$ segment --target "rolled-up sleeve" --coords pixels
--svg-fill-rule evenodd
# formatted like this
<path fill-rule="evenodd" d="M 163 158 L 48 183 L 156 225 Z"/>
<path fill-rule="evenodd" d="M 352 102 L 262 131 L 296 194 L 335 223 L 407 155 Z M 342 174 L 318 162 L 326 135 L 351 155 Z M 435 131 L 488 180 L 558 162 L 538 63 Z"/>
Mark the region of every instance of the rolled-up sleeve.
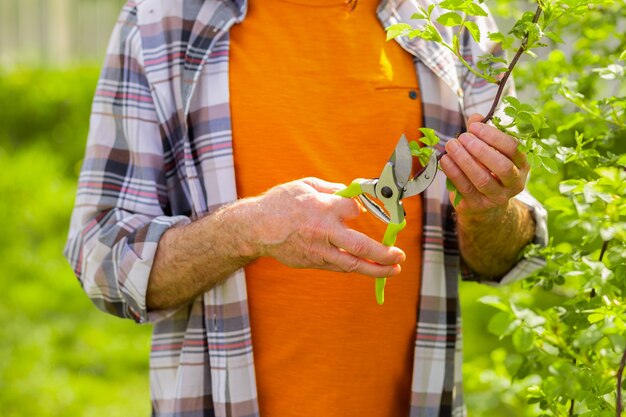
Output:
<path fill-rule="evenodd" d="M 157 320 L 168 312 L 148 312 L 146 308 L 146 295 L 150 273 L 159 240 L 170 227 L 191 222 L 188 216 L 171 216 L 166 180 L 164 148 L 152 93 L 144 71 L 140 37 L 136 22 L 136 10 L 130 1 L 122 12 L 111 37 L 106 59 L 95 93 L 85 156 L 79 177 L 77 194 L 64 254 L 69 261 L 85 292 L 97 307 L 109 313 L 141 322 Z"/>

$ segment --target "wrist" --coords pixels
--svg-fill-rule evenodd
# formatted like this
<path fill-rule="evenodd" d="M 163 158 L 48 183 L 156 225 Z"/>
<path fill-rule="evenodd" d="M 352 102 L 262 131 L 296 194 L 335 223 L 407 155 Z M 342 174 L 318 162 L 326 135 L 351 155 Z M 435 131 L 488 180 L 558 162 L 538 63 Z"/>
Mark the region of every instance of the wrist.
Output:
<path fill-rule="evenodd" d="M 215 213 L 215 219 L 219 225 L 223 230 L 223 236 L 227 237 L 228 241 L 222 243 L 227 245 L 231 255 L 250 262 L 262 256 L 262 246 L 256 234 L 255 222 L 257 221 L 258 205 L 258 198 L 246 198 L 237 201 L 222 208 Z"/>
<path fill-rule="evenodd" d="M 512 198 L 503 205 L 483 210 L 459 210 L 456 212 L 457 226 L 464 229 L 472 229 L 478 227 L 483 227 L 487 224 L 500 224 L 505 219 L 515 215 L 515 204 Z"/>

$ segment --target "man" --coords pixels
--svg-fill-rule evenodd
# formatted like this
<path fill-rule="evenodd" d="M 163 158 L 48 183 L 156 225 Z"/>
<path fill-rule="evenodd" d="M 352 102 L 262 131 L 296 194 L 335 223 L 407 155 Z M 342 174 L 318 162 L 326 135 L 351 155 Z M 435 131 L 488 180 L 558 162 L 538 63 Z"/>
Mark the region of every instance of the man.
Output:
<path fill-rule="evenodd" d="M 396 1 L 277 0 L 264 2 L 239 0 L 149 0 L 127 4 L 116 27 L 94 102 L 90 134 L 66 253 L 88 296 L 103 310 L 141 322 L 155 322 L 151 359 L 153 414 L 161 416 L 456 416 L 464 414 L 460 383 L 461 348 L 457 294 L 460 247 L 466 277 L 510 280 L 530 270 L 529 260 L 514 265 L 527 242 L 545 239 L 541 209 L 527 196 L 513 199 L 523 188 L 529 168 L 514 139 L 480 122 L 480 114 L 469 117 L 469 132 L 453 139 L 465 127 L 464 115 L 486 111 L 494 95 L 493 88 L 471 77 L 438 45 L 418 40 L 385 43 L 382 28 L 413 15 L 416 3 Z M 422 198 L 406 199 L 407 225 L 394 248 L 380 245 L 381 227 L 353 201 L 332 194 L 353 178 L 377 176 L 402 133 L 415 140 L 424 124 L 447 140 L 442 169 L 464 195 L 460 205 L 452 211 L 441 172 Z M 375 303 L 372 280 L 363 277 L 390 276 L 383 307 Z M 467 35 L 462 48 L 473 60 L 491 46 L 475 45 Z M 493 21 L 478 19 L 485 34 Z"/>

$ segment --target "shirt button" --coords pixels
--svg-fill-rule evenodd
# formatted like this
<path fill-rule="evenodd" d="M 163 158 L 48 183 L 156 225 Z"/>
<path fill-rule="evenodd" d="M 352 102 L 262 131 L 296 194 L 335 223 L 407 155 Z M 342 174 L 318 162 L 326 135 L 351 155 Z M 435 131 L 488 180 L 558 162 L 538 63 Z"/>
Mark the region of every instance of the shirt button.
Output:
<path fill-rule="evenodd" d="M 415 90 L 411 90 L 410 92 L 409 90 L 409 98 L 413 100 L 417 99 L 417 92 Z"/>

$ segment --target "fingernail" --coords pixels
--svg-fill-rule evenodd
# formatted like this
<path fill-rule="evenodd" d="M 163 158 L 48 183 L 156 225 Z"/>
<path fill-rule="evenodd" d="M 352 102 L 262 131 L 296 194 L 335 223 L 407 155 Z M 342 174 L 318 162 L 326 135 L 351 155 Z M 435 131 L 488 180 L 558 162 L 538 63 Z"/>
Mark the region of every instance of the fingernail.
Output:
<path fill-rule="evenodd" d="M 459 139 L 463 145 L 468 151 L 472 152 L 472 149 L 477 152 L 479 145 L 479 139 L 475 136 L 473 134 L 467 133 L 463 133 L 459 138 Z"/>
<path fill-rule="evenodd" d="M 403 261 L 407 258 L 406 257 L 405 253 L 401 250 L 397 248 L 394 248 L 396 249 L 392 251 L 395 253 L 396 257 L 396 263 L 405 262 Z"/>
<path fill-rule="evenodd" d="M 450 152 L 454 152 L 458 150 L 460 145 L 458 143 L 456 139 L 451 139 L 453 140 L 448 141 L 446 145 L 447 150 Z"/>
<path fill-rule="evenodd" d="M 460 140 L 463 145 L 467 148 L 473 140 L 474 140 L 472 135 L 465 133 L 463 134 L 461 134 L 458 139 Z"/>

